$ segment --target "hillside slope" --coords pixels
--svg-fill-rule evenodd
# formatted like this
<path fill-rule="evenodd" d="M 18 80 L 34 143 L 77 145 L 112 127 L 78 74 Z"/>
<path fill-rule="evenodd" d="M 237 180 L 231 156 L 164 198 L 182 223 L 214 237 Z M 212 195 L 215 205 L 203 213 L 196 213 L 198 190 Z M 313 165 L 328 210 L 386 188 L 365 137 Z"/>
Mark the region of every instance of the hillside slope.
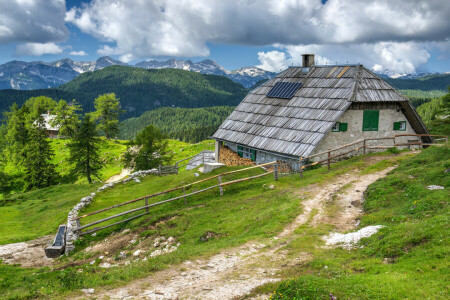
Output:
<path fill-rule="evenodd" d="M 247 90 L 242 86 L 222 76 L 200 74 L 198 73 L 175 69 L 148 70 L 123 66 L 111 66 L 101 70 L 83 73 L 72 81 L 57 88 L 27 91 L 13 90 L 0 90 L 0 112 L 7 110 L 12 103 L 16 102 L 19 106 L 23 104 L 25 100 L 31 97 L 42 95 L 51 97 L 55 99 L 76 100 L 81 104 L 85 113 L 94 110 L 94 99 L 99 95 L 105 93 L 116 93 L 121 103 L 122 108 L 127 111 L 121 115 L 121 120 L 140 116 L 143 112 L 161 107 L 183 107 L 188 108 L 218 106 L 235 106 L 245 97 Z"/>
<path fill-rule="evenodd" d="M 302 180 L 295 176 L 284 177 L 275 182 L 272 175 L 224 187 L 222 198 L 215 189 L 188 198 L 186 205 L 183 200 L 152 208 L 152 214 L 98 232 L 96 236 L 86 235 L 79 242 L 75 253 L 52 262 L 53 270 L 43 269 L 37 273 L 36 269 L 21 268 L 8 265 L 0 265 L 0 291 L 6 298 L 82 296 L 80 289 L 95 288 L 96 296 L 107 296 L 110 287 L 130 284 L 112 293 L 126 297 L 149 296 L 158 279 L 187 277 L 166 285 L 159 293 L 170 294 L 168 289 L 178 282 L 184 282 L 190 278 L 200 290 L 191 290 L 195 293 L 217 295 L 220 289 L 212 289 L 224 282 L 223 291 L 250 292 L 251 288 L 275 280 L 292 277 L 291 271 L 306 268 L 314 257 L 322 253 L 320 236 L 327 234 L 334 227 L 329 225 L 315 229 L 310 227 L 308 222 L 296 229 L 296 218 L 300 215 L 311 216 L 305 219 L 310 221 L 318 211 L 302 209 L 302 203 L 324 191 L 338 195 L 342 191 L 361 188 L 352 181 L 372 176 L 400 162 L 410 155 L 401 156 L 384 153 L 357 157 L 331 165 L 331 171 L 321 168 L 306 172 Z M 236 168 L 216 169 L 210 174 L 194 175 L 195 170 L 164 177 L 149 176 L 138 182 L 130 182 L 99 193 L 93 203 L 82 213 L 87 213 L 132 199 L 206 178 Z M 340 212 L 332 197 L 324 197 L 324 212 L 336 220 Z M 155 251 L 163 249 L 155 242 L 162 237 L 170 238 L 175 248 L 163 255 L 150 255 Z M 263 169 L 255 168 L 244 174 L 233 173 L 222 178 L 222 182 L 263 173 Z M 127 206 L 104 212 L 104 217 L 142 205 L 136 202 Z M 150 199 L 150 204 L 179 195 L 180 191 Z M 81 220 L 83 225 L 99 217 L 94 215 Z M 210 186 L 210 181 L 197 184 L 197 190 Z M 342 252 L 338 249 L 324 254 L 331 257 Z M 35 211 L 45 203 L 46 194 L 42 194 L 42 198 Z M 265 293 L 276 286 L 272 285 L 262 288 L 260 292 Z M 152 276 L 157 270 L 165 270 L 156 277 Z M 274 280 L 261 282 L 261 277 Z M 225 279 L 219 278 L 224 270 Z M 187 285 L 186 293 L 192 295 Z M 256 259 L 245 262 L 247 257 Z M 289 234 L 284 236 L 287 227 Z"/>
<path fill-rule="evenodd" d="M 410 89 L 415 90 L 422 90 L 426 91 L 437 90 L 441 90 L 445 91 L 450 84 L 450 74 L 441 74 L 437 75 L 425 76 L 418 79 L 403 79 L 385 78 L 384 80 L 390 84 L 397 89 L 406 90 Z"/>
<path fill-rule="evenodd" d="M 231 106 L 215 106 L 217 107 L 194 108 L 177 108 L 167 107 L 145 112 L 140 117 L 127 119 L 120 123 L 120 128 L 119 139 L 134 139 L 137 133 L 150 124 L 160 128 L 163 132 L 167 134 L 169 139 L 176 139 L 181 141 L 195 143 L 206 139 L 211 136 L 214 132 L 226 118 L 235 108 Z"/>

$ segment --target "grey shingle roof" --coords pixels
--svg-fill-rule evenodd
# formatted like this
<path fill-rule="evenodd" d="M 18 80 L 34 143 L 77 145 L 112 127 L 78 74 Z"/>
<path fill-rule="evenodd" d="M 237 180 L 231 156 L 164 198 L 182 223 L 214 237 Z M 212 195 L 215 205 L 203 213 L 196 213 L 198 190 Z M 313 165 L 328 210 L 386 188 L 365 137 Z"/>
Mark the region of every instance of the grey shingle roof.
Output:
<path fill-rule="evenodd" d="M 253 148 L 295 156 L 308 156 L 319 143 L 332 126 L 353 102 L 372 102 L 381 101 L 386 102 L 409 101 L 388 84 L 361 65 L 351 66 L 315 66 L 309 69 L 298 67 L 291 67 L 279 74 L 273 79 L 252 90 L 221 125 L 217 131 L 213 134 L 213 138 L 249 146 Z M 291 99 L 270 98 L 265 96 L 277 82 L 301 82 L 302 86 Z"/>

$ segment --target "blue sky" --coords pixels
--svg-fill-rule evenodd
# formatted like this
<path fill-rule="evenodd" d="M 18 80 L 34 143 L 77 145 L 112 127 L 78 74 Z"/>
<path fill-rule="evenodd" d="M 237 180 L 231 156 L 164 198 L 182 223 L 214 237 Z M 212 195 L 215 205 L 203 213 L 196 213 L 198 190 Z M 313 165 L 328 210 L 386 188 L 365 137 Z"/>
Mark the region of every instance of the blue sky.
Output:
<path fill-rule="evenodd" d="M 211 59 L 231 70 L 244 66 L 257 66 L 272 71 L 278 71 L 290 65 L 298 65 L 302 53 L 314 53 L 318 64 L 351 63 L 362 63 L 366 66 L 377 71 L 388 69 L 400 73 L 425 72 L 450 72 L 450 2 L 442 0 L 417 1 L 401 0 L 392 1 L 312 0 L 308 1 L 292 0 L 227 1 L 213 0 L 151 0 L 147 1 L 129 0 L 94 0 L 90 1 L 68 0 L 13 0 L 0 2 L 0 64 L 12 60 L 32 61 L 36 60 L 51 61 L 66 57 L 79 61 L 93 60 L 105 55 L 133 64 L 143 60 L 176 58 L 196 60 Z"/>

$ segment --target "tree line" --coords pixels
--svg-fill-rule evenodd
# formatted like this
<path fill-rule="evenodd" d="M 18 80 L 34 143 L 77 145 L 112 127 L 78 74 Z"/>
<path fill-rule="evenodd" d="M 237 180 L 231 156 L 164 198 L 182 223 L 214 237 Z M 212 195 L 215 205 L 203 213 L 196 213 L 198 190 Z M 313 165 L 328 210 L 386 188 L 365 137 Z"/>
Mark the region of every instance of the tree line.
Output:
<path fill-rule="evenodd" d="M 75 101 L 68 102 L 64 100 L 57 101 L 45 96 L 33 97 L 29 99 L 20 107 L 16 104 L 12 105 L 8 111 L 4 113 L 3 123 L 0 127 L 0 194 L 7 194 L 13 190 L 29 190 L 42 188 L 63 182 L 61 175 L 57 173 L 55 165 L 52 161 L 55 154 L 49 141 L 48 130 L 57 128 L 59 137 L 65 139 L 70 154 L 67 161 L 72 168 L 70 174 L 73 181 L 80 177 L 85 177 L 89 184 L 93 183 L 93 178 L 99 178 L 99 173 L 104 164 L 100 157 L 100 147 L 103 141 L 99 136 L 104 135 L 106 139 L 116 138 L 119 133 L 119 115 L 123 112 L 119 100 L 114 93 L 99 95 L 94 101 L 95 111 L 82 114 L 83 109 L 79 103 Z M 167 147 L 168 143 L 165 135 L 156 127 L 148 125 L 137 134 L 135 139 L 129 142 L 129 147 L 123 159 L 124 166 L 136 170 L 149 169 L 170 161 L 171 157 Z M 17 188 L 17 182 L 13 176 L 3 171 L 6 164 L 12 164 L 25 183 L 22 188 Z"/>
<path fill-rule="evenodd" d="M 231 106 L 215 106 L 217 107 L 194 108 L 178 108 L 166 107 L 146 112 L 138 118 L 130 118 L 120 123 L 120 129 L 119 138 L 124 139 L 134 139 L 137 133 L 150 124 L 158 128 L 168 136 L 169 138 L 191 143 L 196 143 L 209 138 L 226 118 L 235 108 Z"/>
<path fill-rule="evenodd" d="M 5 193 L 12 188 L 12 178 L 3 171 L 5 163 L 12 163 L 17 170 L 22 172 L 25 185 L 24 189 L 28 190 L 47 187 L 60 182 L 60 178 L 51 159 L 55 156 L 48 138 L 48 129 L 59 128 L 59 136 L 68 140 L 68 147 L 70 151 L 69 161 L 73 166 L 71 174 L 76 177 L 81 175 L 86 177 L 90 184 L 93 177 L 98 176 L 98 172 L 102 166 L 99 151 L 99 145 L 101 141 L 98 137 L 98 131 L 103 132 L 107 139 L 118 135 L 118 118 L 121 111 L 119 102 L 114 93 L 99 95 L 94 101 L 96 110 L 94 112 L 81 115 L 82 109 L 79 103 L 75 101 L 68 102 L 64 100 L 57 101 L 45 96 L 33 97 L 27 100 L 20 108 L 17 104 L 13 104 L 8 111 L 4 113 L 4 119 L 0 129 L 1 136 L 0 141 L 0 179 L 1 193 Z"/>

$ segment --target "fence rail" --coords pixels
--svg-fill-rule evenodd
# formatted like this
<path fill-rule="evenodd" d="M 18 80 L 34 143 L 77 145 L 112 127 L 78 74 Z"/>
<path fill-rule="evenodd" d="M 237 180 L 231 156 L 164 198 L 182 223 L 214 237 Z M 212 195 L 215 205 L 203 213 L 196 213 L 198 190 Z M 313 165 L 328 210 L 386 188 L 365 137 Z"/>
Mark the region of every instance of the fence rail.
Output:
<path fill-rule="evenodd" d="M 187 205 L 187 197 L 188 197 L 214 189 L 219 187 L 220 196 L 223 196 L 223 187 L 229 185 L 251 180 L 273 174 L 274 180 L 294 174 L 299 174 L 301 178 L 306 168 L 326 163 L 328 170 L 335 159 L 353 152 L 357 153 L 362 149 L 364 155 L 368 149 L 384 149 L 399 146 L 405 146 L 416 145 L 420 146 L 429 145 L 436 145 L 419 141 L 415 143 L 396 143 L 396 138 L 402 136 L 421 136 L 440 137 L 440 140 L 448 142 L 448 136 L 428 135 L 421 135 L 405 134 L 391 137 L 373 138 L 364 139 L 336 148 L 306 157 L 302 157 L 298 160 L 275 161 L 268 163 L 253 166 L 242 169 L 222 173 L 178 187 L 144 196 L 83 215 L 76 218 L 77 226 L 76 230 L 80 236 L 91 233 L 125 222 L 135 219 L 150 213 L 150 208 L 182 199 Z M 80 220 L 89 216 L 95 215 L 112 209 L 131 204 L 143 200 L 145 205 L 132 209 L 83 225 L 80 224 Z M 266 168 L 266 172 L 261 174 L 225 182 L 222 181 L 224 176 L 247 171 L 256 168 Z M 117 222 L 100 227 L 96 227 L 92 229 L 82 232 L 82 230 L 95 225 L 145 209 L 145 212 Z M 182 190 L 183 194 L 169 199 L 150 204 L 148 203 L 148 199 L 173 192 Z M 217 178 L 218 183 L 200 190 L 186 193 L 186 189 L 193 186 Z M 159 169 L 160 174 L 167 174 L 170 172 L 174 172 L 178 173 L 178 163 L 194 157 L 192 156 L 179 161 L 173 166 L 160 166 Z M 377 140 L 393 140 L 393 146 L 368 146 L 367 142 Z M 361 143 L 361 145 L 344 152 L 332 155 L 333 152 L 347 148 Z M 326 158 L 315 162 L 309 163 L 311 159 L 322 155 L 327 155 Z"/>

